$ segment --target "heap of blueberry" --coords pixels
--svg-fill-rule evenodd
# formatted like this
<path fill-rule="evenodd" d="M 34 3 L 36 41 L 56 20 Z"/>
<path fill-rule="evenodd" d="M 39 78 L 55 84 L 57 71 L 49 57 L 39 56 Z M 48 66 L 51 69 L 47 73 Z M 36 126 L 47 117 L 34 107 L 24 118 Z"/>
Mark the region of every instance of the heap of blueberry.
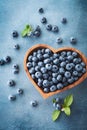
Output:
<path fill-rule="evenodd" d="M 31 76 L 33 79 L 42 90 L 46 93 L 53 92 L 57 90 L 59 90 L 76 81 L 86 72 L 86 66 L 85 64 L 82 60 L 77 52 L 71 51 L 62 51 L 58 53 L 54 53 L 49 49 L 46 48 L 42 48 L 35 51 L 30 55 L 29 56 L 27 60 L 27 67 Z"/>
<path fill-rule="evenodd" d="M 61 98 L 54 98 L 53 101 L 53 106 L 55 109 L 60 111 L 62 109 L 63 99 Z"/>

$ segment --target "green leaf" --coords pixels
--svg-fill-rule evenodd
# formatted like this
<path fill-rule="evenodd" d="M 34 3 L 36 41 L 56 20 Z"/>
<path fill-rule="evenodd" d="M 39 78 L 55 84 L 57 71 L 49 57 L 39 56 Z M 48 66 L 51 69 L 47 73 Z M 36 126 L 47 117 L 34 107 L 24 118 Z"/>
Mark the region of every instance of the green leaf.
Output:
<path fill-rule="evenodd" d="M 26 25 L 25 29 L 23 30 L 21 34 L 23 38 L 24 37 L 28 35 L 26 34 L 28 34 L 33 31 L 33 29 L 30 25 Z"/>
<path fill-rule="evenodd" d="M 71 112 L 70 107 L 66 107 L 64 108 L 63 108 L 66 115 L 69 116 L 70 116 Z"/>
<path fill-rule="evenodd" d="M 54 103 L 56 103 L 56 99 L 55 98 L 51 101 Z"/>
<path fill-rule="evenodd" d="M 73 95 L 71 94 L 72 95 L 68 95 L 64 100 L 64 105 L 65 107 L 69 107 L 73 102 Z"/>
<path fill-rule="evenodd" d="M 62 111 L 56 110 L 54 110 L 52 114 L 52 120 L 55 121 L 57 120 L 61 112 Z"/>

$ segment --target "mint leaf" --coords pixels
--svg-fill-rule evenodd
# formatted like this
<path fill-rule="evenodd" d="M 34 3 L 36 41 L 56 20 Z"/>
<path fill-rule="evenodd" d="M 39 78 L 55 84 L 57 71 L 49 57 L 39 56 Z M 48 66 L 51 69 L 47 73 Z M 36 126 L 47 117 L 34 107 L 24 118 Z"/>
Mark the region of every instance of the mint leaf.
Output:
<path fill-rule="evenodd" d="M 54 110 L 52 114 L 52 120 L 55 121 L 57 120 L 61 112 L 62 111 L 56 110 Z"/>
<path fill-rule="evenodd" d="M 51 101 L 54 103 L 56 103 L 56 99 L 55 98 Z"/>
<path fill-rule="evenodd" d="M 73 95 L 71 94 L 72 95 L 68 95 L 64 100 L 64 105 L 65 107 L 69 107 L 73 102 Z"/>
<path fill-rule="evenodd" d="M 24 37 L 28 35 L 26 34 L 28 34 L 33 31 L 33 29 L 30 25 L 26 25 L 25 29 L 23 30 L 21 34 L 23 38 Z"/>
<path fill-rule="evenodd" d="M 63 108 L 66 115 L 69 116 L 70 116 L 71 112 L 70 107 L 66 107 L 64 108 Z"/>

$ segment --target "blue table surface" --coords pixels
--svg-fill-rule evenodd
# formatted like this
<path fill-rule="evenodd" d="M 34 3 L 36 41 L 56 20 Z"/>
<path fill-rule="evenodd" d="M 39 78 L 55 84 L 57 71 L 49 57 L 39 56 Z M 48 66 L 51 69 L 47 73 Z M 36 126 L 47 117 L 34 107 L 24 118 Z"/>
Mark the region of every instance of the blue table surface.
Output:
<path fill-rule="evenodd" d="M 47 1 L 39 0 L 0 0 L 0 58 L 4 57 L 9 54 L 12 58 L 11 64 L 0 67 L 0 130 L 87 130 L 87 79 L 75 88 L 69 90 L 53 96 L 45 100 L 41 96 L 36 90 L 33 86 L 27 77 L 23 67 L 23 62 L 24 56 L 27 50 L 32 46 L 39 43 L 44 43 L 49 45 L 55 48 L 59 48 L 64 46 L 73 47 L 77 48 L 87 56 L 87 1 L 85 0 L 45 0 Z M 63 98 L 67 95 L 72 93 L 74 96 L 74 102 L 72 106 L 72 113 L 70 117 L 68 117 L 64 114 L 61 115 L 58 121 L 54 122 L 52 121 L 51 116 L 52 112 L 54 109 L 52 105 L 52 98 L 55 97 L 63 97 Z M 23 38 L 20 36 L 16 39 L 12 38 L 11 34 L 13 30 L 18 30 L 19 34 L 24 27 L 28 23 L 35 27 L 38 23 L 42 29 L 42 36 L 39 38 Z M 47 17 L 48 22 L 54 25 L 58 25 L 60 30 L 58 34 L 54 34 L 46 31 L 45 26 L 40 23 L 40 19 L 44 16 Z M 24 95 L 20 96 L 17 95 L 17 100 L 11 103 L 8 99 L 9 94 L 16 94 L 17 88 L 24 88 Z M 17 76 L 12 73 L 12 65 L 17 62 L 20 66 L 20 72 Z M 7 86 L 7 82 L 9 79 L 13 79 L 16 81 L 16 85 L 14 88 L 10 88 Z M 30 107 L 30 100 L 36 99 L 39 103 L 38 107 L 34 108 Z M 77 44 L 73 45 L 70 44 L 69 40 L 71 36 L 76 37 L 78 41 Z M 63 37 L 63 43 L 58 45 L 55 41 L 58 36 Z M 20 51 L 16 51 L 12 48 L 16 43 L 20 44 Z M 66 25 L 60 23 L 62 17 L 66 17 L 68 21 Z M 43 7 L 45 11 L 42 15 L 38 13 L 38 8 Z"/>

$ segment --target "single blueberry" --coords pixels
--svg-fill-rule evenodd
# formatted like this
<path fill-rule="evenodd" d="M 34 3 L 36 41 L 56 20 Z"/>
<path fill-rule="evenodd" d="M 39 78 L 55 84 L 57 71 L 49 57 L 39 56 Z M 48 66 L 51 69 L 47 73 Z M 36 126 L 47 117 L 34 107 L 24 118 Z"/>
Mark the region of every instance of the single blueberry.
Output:
<path fill-rule="evenodd" d="M 35 77 L 37 78 L 41 78 L 42 77 L 42 73 L 38 71 L 35 73 Z"/>
<path fill-rule="evenodd" d="M 58 54 L 56 53 L 54 53 L 53 56 L 54 59 L 58 58 Z"/>
<path fill-rule="evenodd" d="M 49 81 L 47 80 L 43 80 L 43 85 L 44 87 L 48 87 L 49 85 Z"/>
<path fill-rule="evenodd" d="M 52 51 L 49 49 L 45 49 L 45 53 L 46 53 L 50 55 L 52 54 Z"/>
<path fill-rule="evenodd" d="M 56 78 L 52 78 L 52 82 L 56 84 L 58 83 L 58 80 Z"/>
<path fill-rule="evenodd" d="M 39 61 L 38 64 L 38 66 L 43 67 L 44 65 L 45 64 L 41 61 Z"/>
<path fill-rule="evenodd" d="M 76 39 L 75 37 L 71 37 L 70 40 L 71 43 L 74 44 L 78 41 Z"/>
<path fill-rule="evenodd" d="M 62 81 L 64 84 L 67 80 L 65 77 L 63 77 Z"/>
<path fill-rule="evenodd" d="M 39 37 L 41 34 L 42 33 L 38 31 L 34 31 L 34 34 L 33 35 L 37 37 Z"/>
<path fill-rule="evenodd" d="M 75 57 L 79 56 L 78 55 L 77 52 L 72 52 L 72 56 Z"/>
<path fill-rule="evenodd" d="M 59 72 L 60 74 L 64 74 L 65 73 L 65 69 L 61 67 L 60 69 L 59 67 Z"/>
<path fill-rule="evenodd" d="M 65 61 L 67 59 L 65 57 L 61 56 L 59 57 L 59 61 Z"/>
<path fill-rule="evenodd" d="M 49 54 L 44 54 L 43 57 L 45 58 L 49 58 L 50 57 Z"/>
<path fill-rule="evenodd" d="M 81 65 L 84 67 L 87 65 L 83 62 L 81 62 Z"/>
<path fill-rule="evenodd" d="M 47 74 L 43 74 L 43 79 L 48 79 L 49 77 L 49 75 Z"/>
<path fill-rule="evenodd" d="M 38 60 L 38 58 L 34 56 L 32 57 L 32 61 L 37 62 Z"/>
<path fill-rule="evenodd" d="M 66 78 L 70 78 L 71 77 L 71 73 L 68 71 L 66 71 L 64 75 L 65 75 Z"/>
<path fill-rule="evenodd" d="M 43 55 L 45 53 L 45 49 L 43 49 L 41 51 Z"/>
<path fill-rule="evenodd" d="M 35 71 L 39 71 L 40 70 L 40 66 L 36 66 L 35 69 Z"/>
<path fill-rule="evenodd" d="M 19 65 L 17 64 L 13 64 L 12 68 L 15 69 L 19 69 Z"/>
<path fill-rule="evenodd" d="M 34 74 L 35 72 L 35 70 L 33 66 L 32 68 L 30 68 L 29 72 L 31 73 L 29 74 Z"/>
<path fill-rule="evenodd" d="M 39 103 L 35 100 L 32 100 L 30 103 L 30 104 L 32 107 L 36 107 L 38 104 Z"/>
<path fill-rule="evenodd" d="M 56 39 L 56 43 L 62 43 L 63 41 L 64 40 L 60 37 Z"/>
<path fill-rule="evenodd" d="M 74 80 L 77 81 L 78 79 L 78 77 L 74 77 Z"/>
<path fill-rule="evenodd" d="M 47 71 L 48 70 L 44 67 L 42 67 L 41 70 L 42 73 L 46 73 Z"/>
<path fill-rule="evenodd" d="M 44 16 L 41 20 L 41 23 L 46 24 L 47 22 L 47 20 Z"/>
<path fill-rule="evenodd" d="M 6 56 L 5 59 L 5 63 L 10 63 L 11 61 L 11 57 L 10 56 Z"/>
<path fill-rule="evenodd" d="M 73 53 L 71 51 L 67 51 L 67 56 L 69 56 Z"/>
<path fill-rule="evenodd" d="M 57 88 L 58 90 L 63 88 L 63 84 L 62 83 L 58 83 L 57 86 Z"/>
<path fill-rule="evenodd" d="M 37 64 L 36 62 L 32 62 L 32 66 L 34 67 L 38 65 Z"/>
<path fill-rule="evenodd" d="M 66 51 L 62 51 L 61 54 L 61 56 L 66 56 L 67 54 L 67 52 Z"/>
<path fill-rule="evenodd" d="M 48 58 L 44 60 L 44 64 L 51 63 L 51 60 Z"/>
<path fill-rule="evenodd" d="M 63 79 L 62 75 L 59 74 L 57 77 L 57 79 L 58 81 L 62 81 L 62 77 Z"/>
<path fill-rule="evenodd" d="M 75 58 L 71 55 L 66 58 L 70 61 L 71 61 Z"/>
<path fill-rule="evenodd" d="M 46 93 L 48 93 L 50 91 L 49 88 L 44 88 L 43 92 L 44 91 Z"/>
<path fill-rule="evenodd" d="M 38 12 L 39 10 L 39 13 L 44 13 L 44 9 L 43 8 L 39 8 Z"/>
<path fill-rule="evenodd" d="M 75 67 L 75 69 L 79 72 L 83 71 L 81 70 L 83 69 L 81 64 L 77 64 Z"/>
<path fill-rule="evenodd" d="M 55 72 L 59 71 L 58 70 L 58 67 L 55 65 L 52 66 L 52 71 Z"/>
<path fill-rule="evenodd" d="M 45 65 L 47 70 L 51 70 L 52 69 L 52 65 L 51 64 L 47 64 Z"/>
<path fill-rule="evenodd" d="M 52 29 L 52 25 L 51 24 L 47 24 L 46 29 L 49 31 L 53 30 Z"/>
<path fill-rule="evenodd" d="M 30 61 L 31 63 L 33 56 L 31 55 L 28 57 L 28 61 Z"/>
<path fill-rule="evenodd" d="M 56 85 L 52 85 L 50 88 L 50 91 L 53 92 L 57 90 L 57 89 Z"/>
<path fill-rule="evenodd" d="M 16 99 L 16 95 L 9 95 L 8 99 L 11 101 L 17 100 Z"/>
<path fill-rule="evenodd" d="M 15 31 L 13 31 L 12 35 L 14 38 L 18 37 L 18 33 L 15 29 Z"/>
<path fill-rule="evenodd" d="M 64 25 L 65 24 L 67 23 L 67 20 L 64 16 L 61 21 Z"/>
<path fill-rule="evenodd" d="M 41 49 L 39 49 L 38 51 L 37 49 L 37 54 L 41 54 Z"/>
<path fill-rule="evenodd" d="M 39 25 L 38 25 L 35 30 L 36 31 L 41 32 L 41 29 Z"/>
<path fill-rule="evenodd" d="M 86 73 L 86 68 L 83 68 L 82 71 L 83 74 Z"/>
<path fill-rule="evenodd" d="M 59 73 L 52 73 L 53 78 L 56 78 L 58 74 Z"/>
<path fill-rule="evenodd" d="M 73 61 L 73 63 L 78 64 L 79 63 L 79 59 L 78 58 L 74 58 Z"/>
<path fill-rule="evenodd" d="M 33 74 L 31 74 L 31 76 L 34 80 L 35 79 L 35 75 Z"/>
<path fill-rule="evenodd" d="M 54 32 L 58 32 L 59 31 L 58 26 L 54 25 L 52 28 L 53 33 Z"/>
<path fill-rule="evenodd" d="M 37 56 L 37 52 L 33 52 L 33 56 L 37 57 L 35 56 Z"/>
<path fill-rule="evenodd" d="M 7 85 L 11 87 L 15 86 L 15 81 L 13 80 L 8 80 L 7 84 L 9 84 Z"/>
<path fill-rule="evenodd" d="M 73 76 L 78 76 L 78 71 L 73 71 Z"/>
<path fill-rule="evenodd" d="M 72 65 L 70 63 L 66 65 L 66 70 L 70 70 L 68 71 L 72 70 Z"/>
<path fill-rule="evenodd" d="M 74 82 L 74 78 L 72 76 L 69 80 L 68 78 L 68 83 L 70 83 L 70 84 Z"/>
<path fill-rule="evenodd" d="M 66 65 L 66 61 L 65 63 L 64 61 L 60 63 L 61 68 L 62 67 L 65 67 Z"/>
<path fill-rule="evenodd" d="M 19 94 L 23 94 L 23 89 L 19 88 L 17 90 L 18 95 Z"/>
<path fill-rule="evenodd" d="M 59 64 L 59 58 L 58 60 L 57 58 L 53 60 L 53 63 L 57 65 Z"/>
<path fill-rule="evenodd" d="M 13 72 L 14 74 L 18 74 L 19 73 L 19 69 L 14 69 Z"/>
<path fill-rule="evenodd" d="M 62 108 L 61 104 L 56 104 L 56 110 L 59 110 L 59 112 Z"/>
<path fill-rule="evenodd" d="M 37 56 L 39 60 L 43 60 L 43 55 L 41 54 L 37 54 Z"/>
<path fill-rule="evenodd" d="M 5 64 L 5 62 L 2 58 L 0 61 L 0 64 L 1 66 Z"/>
<path fill-rule="evenodd" d="M 19 50 L 20 48 L 19 44 L 15 44 L 14 47 L 14 49 Z"/>
<path fill-rule="evenodd" d="M 27 68 L 29 68 L 29 69 L 33 66 L 32 63 L 33 62 L 28 62 L 27 64 Z M 18 65 L 14 65 L 14 68 L 17 68 Z"/>

